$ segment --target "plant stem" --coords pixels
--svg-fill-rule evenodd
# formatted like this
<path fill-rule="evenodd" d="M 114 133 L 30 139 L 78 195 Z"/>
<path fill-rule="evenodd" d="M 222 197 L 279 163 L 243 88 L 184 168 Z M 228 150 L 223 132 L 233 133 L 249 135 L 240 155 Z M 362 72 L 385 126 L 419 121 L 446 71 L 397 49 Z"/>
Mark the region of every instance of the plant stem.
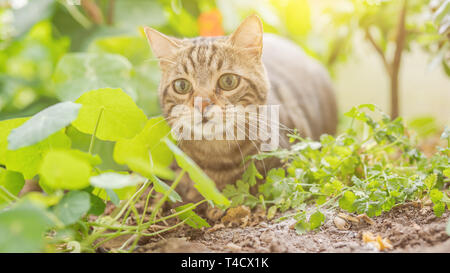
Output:
<path fill-rule="evenodd" d="M 151 233 L 142 233 L 141 236 L 154 236 L 165 232 L 173 229 L 185 223 L 190 217 L 187 218 L 179 223 L 176 224 L 167 228 Z M 100 246 L 106 242 L 117 237 L 125 235 L 134 234 L 134 232 L 123 232 L 119 233 L 115 233 L 110 236 L 104 240 L 98 243 L 94 246 L 94 249 L 98 248 Z"/>
<path fill-rule="evenodd" d="M 115 4 L 115 0 L 109 0 L 109 4 L 107 9 L 107 24 L 109 25 L 113 25 L 114 21 L 114 16 Z"/>
<path fill-rule="evenodd" d="M 93 0 L 81 0 L 81 5 L 93 23 L 98 24 L 102 24 L 104 21 L 104 19 L 102 11 Z"/>
<path fill-rule="evenodd" d="M 169 190 L 165 192 L 164 196 L 159 200 L 152 213 L 150 217 L 150 221 L 154 221 L 157 213 L 168 197 L 169 195 L 176 187 L 181 180 L 181 179 L 184 175 L 187 172 L 184 170 L 182 170 L 178 176 L 172 184 Z"/>
<path fill-rule="evenodd" d="M 139 194 L 148 187 L 151 183 L 147 180 L 141 188 L 129 199 L 128 200 L 122 208 L 120 212 L 114 217 L 114 221 L 117 221 L 123 214 L 128 207 Z"/>
<path fill-rule="evenodd" d="M 85 28 L 88 29 L 92 26 L 92 24 L 89 20 L 89 19 L 84 16 L 79 10 L 76 6 L 67 4 L 67 1 L 65 0 L 60 0 L 59 3 L 63 5 L 67 10 L 74 20 L 76 21 Z"/>
<path fill-rule="evenodd" d="M 15 201 L 18 201 L 19 199 L 19 198 L 7 190 L 4 186 L 0 186 L 0 189 L 6 194 L 7 194 L 8 197 Z"/>
<path fill-rule="evenodd" d="M 142 225 L 144 228 L 148 228 L 150 225 L 158 223 L 164 221 L 182 214 L 188 211 L 190 211 L 194 209 L 201 204 L 207 201 L 205 198 L 204 200 L 197 202 L 197 203 L 182 210 L 167 216 L 159 218 L 160 219 L 156 220 L 153 222 L 150 221 Z"/>
<path fill-rule="evenodd" d="M 5 195 L 1 192 L 0 193 L 0 199 L 2 199 L 9 203 L 10 204 L 14 203 L 9 197 Z"/>
<path fill-rule="evenodd" d="M 100 122 L 102 115 L 104 111 L 104 108 L 101 108 L 94 130 L 93 135 L 92 133 L 89 149 L 89 154 L 93 154 L 92 153 L 94 146 L 97 132 Z"/>

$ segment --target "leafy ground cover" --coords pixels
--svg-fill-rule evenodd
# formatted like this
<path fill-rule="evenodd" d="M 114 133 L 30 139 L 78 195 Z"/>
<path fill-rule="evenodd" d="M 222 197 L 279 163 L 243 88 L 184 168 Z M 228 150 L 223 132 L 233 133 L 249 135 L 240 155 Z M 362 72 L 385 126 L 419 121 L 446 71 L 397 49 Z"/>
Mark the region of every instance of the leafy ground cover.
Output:
<path fill-rule="evenodd" d="M 264 182 L 259 188 L 259 199 L 249 193 L 249 189 L 256 184 L 256 180 L 262 177 L 253 165 L 235 186 L 229 186 L 224 190 L 225 195 L 231 198 L 233 205 L 246 205 L 252 207 L 260 204 L 264 207 L 269 206 L 269 219 L 278 209 L 282 212 L 296 208 L 297 212 L 281 218 L 294 217 L 297 221 L 295 228 L 299 234 L 315 229 L 323 224 L 325 217 L 321 210 L 332 208 L 339 208 L 350 213 L 365 214 L 370 217 L 377 216 L 392 209 L 396 205 L 415 200 L 432 200 L 435 216 L 441 216 L 450 203 L 450 199 L 445 189 L 445 184 L 449 182 L 449 156 L 450 130 L 446 128 L 441 137 L 447 144 L 442 147 L 437 147 L 436 153 L 430 157 L 425 156 L 418 148 L 404 126 L 401 117 L 391 121 L 389 116 L 377 110 L 375 105 L 363 105 L 353 108 L 344 115 L 352 119 L 349 129 L 337 136 L 323 135 L 318 143 L 291 134 L 292 148 L 254 156 L 253 160 L 261 160 L 267 157 L 276 156 L 284 162 L 284 168 L 273 169 L 268 172 Z M 362 110 L 376 111 L 379 116 L 378 121 Z M 362 125 L 363 130 L 358 135 L 356 125 Z M 316 207 L 307 209 L 307 203 L 314 203 Z"/>
<path fill-rule="evenodd" d="M 91 5 L 73 6 L 62 0 L 34 0 L 21 7 L 13 7 L 27 1 L 8 1 L 0 9 L 0 252 L 98 252 L 102 251 L 121 252 L 166 251 L 184 248 L 209 251 L 318 251 L 339 249 L 349 251 L 362 249 L 335 246 L 343 240 L 351 244 L 360 227 L 344 230 L 336 229 L 334 221 L 336 214 L 344 212 L 352 217 L 365 216 L 375 222 L 370 231 L 392 239 L 394 246 L 441 242 L 449 240 L 444 231 L 448 216 L 449 152 L 449 130 L 445 130 L 439 143 L 430 143 L 426 149 L 417 145 L 416 132 L 422 137 L 438 130 L 432 118 L 424 117 L 408 124 L 413 130 L 404 127 L 405 121 L 398 119 L 392 121 L 372 105 L 357 106 L 345 115 L 350 125 L 337 137 L 323 136 L 317 143 L 291 134 L 292 148 L 258 156 L 247 160 L 259 160 L 271 156 L 280 158 L 284 165 L 262 176 L 252 164 L 240 181 L 220 193 L 211 180 L 175 144 L 169 135 L 169 127 L 161 117 L 147 118 L 160 113 L 156 91 L 160 76 L 157 61 L 151 53 L 142 31 L 144 25 L 153 27 L 169 35 L 180 37 L 211 36 L 231 33 L 248 14 L 258 13 L 263 21 L 265 31 L 287 37 L 303 47 L 308 54 L 320 60 L 333 75 L 337 64 L 349 59 L 354 51 L 353 36 L 362 31 L 385 66 L 392 83 L 396 82 L 402 53 L 419 44 L 434 56 L 429 69 L 441 66 L 448 75 L 448 14 L 449 1 L 435 1 L 428 7 L 428 0 L 406 1 L 332 1 L 324 6 L 316 1 L 297 0 L 279 1 L 178 1 L 166 0 L 88 1 Z M 185 203 L 176 188 L 184 176 L 189 176 L 205 199 L 197 203 Z M 205 203 L 229 210 L 219 223 L 208 220 L 194 209 Z M 266 242 L 275 234 L 280 237 L 281 246 Z M 182 172 L 175 172 L 169 167 L 175 160 Z M 397 48 L 392 61 L 387 58 L 393 45 Z M 408 204 L 420 204 L 419 209 L 401 209 Z M 29 191 L 34 182 L 43 190 Z M 404 232 L 404 237 L 395 235 L 398 230 Z"/>
<path fill-rule="evenodd" d="M 0 252 L 29 251 L 69 251 L 93 251 L 107 241 L 119 236 L 134 234 L 134 243 L 128 248 L 119 250 L 130 251 L 141 236 L 155 236 L 185 223 L 195 228 L 209 225 L 193 211 L 199 204 L 208 201 L 220 207 L 227 207 L 230 203 L 216 188 L 214 182 L 203 173 L 196 164 L 183 153 L 171 140 L 170 129 L 163 118 L 153 118 L 148 120 L 142 110 L 138 108 L 129 95 L 119 89 L 104 88 L 84 93 L 76 102 L 65 102 L 54 105 L 29 118 L 12 119 L 0 122 L 0 199 L 3 209 L 0 215 Z M 195 204 L 185 204 L 176 208 L 173 214 L 161 216 L 161 208 L 167 202 L 178 202 L 182 199 L 174 190 L 184 175 L 189 175 L 199 191 L 207 199 Z M 115 142 L 113 157 L 117 163 L 126 165 L 133 173 L 100 168 L 103 156 L 93 153 L 97 141 Z M 21 197 L 17 197 L 25 183 L 25 179 L 35 179 L 44 192 L 30 192 Z M 182 221 L 156 232 L 149 232 L 147 228 L 175 217 Z M 145 208 L 141 215 L 133 205 L 142 197 L 146 199 Z M 183 170 L 177 175 L 168 167 L 174 159 Z M 162 194 L 153 208 L 147 206 L 156 193 Z M 104 214 L 108 201 L 116 207 L 112 212 Z M 127 225 L 126 222 L 130 215 L 139 220 L 133 225 Z M 173 181 L 170 187 L 162 179 Z M 151 213 L 148 219 L 144 219 L 147 211 Z M 83 141 L 86 135 L 90 141 Z M 75 148 L 84 146 L 84 150 Z"/>
<path fill-rule="evenodd" d="M 200 168 L 175 145 L 170 135 L 170 129 L 162 117 L 148 119 L 127 93 L 119 89 L 104 88 L 87 92 L 74 102 L 63 102 L 52 106 L 29 118 L 10 119 L 0 122 L 0 198 L 3 208 L 0 214 L 0 244 L 2 252 L 28 251 L 71 251 L 94 252 L 110 241 L 127 238 L 115 251 L 128 252 L 135 250 L 142 238 L 151 237 L 176 229 L 185 224 L 194 229 L 209 228 L 211 224 L 193 211 L 204 201 L 223 209 L 245 205 L 251 208 L 257 207 L 262 217 L 279 221 L 294 219 L 296 233 L 302 234 L 320 227 L 326 220 L 326 211 L 337 209 L 370 217 L 378 216 L 401 204 L 413 201 L 424 203 L 432 202 L 435 215 L 441 217 L 450 203 L 447 187 L 450 175 L 449 149 L 450 135 L 447 127 L 441 137 L 447 145 L 437 148 L 433 156 L 427 157 L 418 149 L 400 118 L 393 121 L 370 104 L 355 107 L 345 114 L 351 121 L 349 129 L 336 137 L 325 135 L 316 142 L 291 134 L 292 148 L 257 155 L 248 160 L 260 160 L 273 156 L 280 158 L 285 166 L 270 170 L 264 178 L 252 163 L 243 176 L 235 185 L 228 185 L 222 194 L 216 188 L 214 182 L 203 173 Z M 175 191 L 184 174 L 189 176 L 205 200 L 176 206 L 184 198 Z M 127 166 L 128 171 L 101 168 L 101 162 L 107 156 L 93 152 L 100 141 L 114 143 L 114 152 L 110 157 L 118 164 Z M 29 192 L 19 198 L 18 195 L 25 183 L 25 179 L 32 179 L 38 182 L 44 192 Z M 182 170 L 177 174 L 169 167 L 174 159 Z M 245 218 L 246 214 L 232 208 L 228 212 L 238 211 L 231 218 Z M 364 110 L 378 113 L 379 118 L 374 118 Z M 173 210 L 164 209 L 168 203 L 175 203 Z M 256 195 L 251 194 L 251 187 L 258 187 Z"/>

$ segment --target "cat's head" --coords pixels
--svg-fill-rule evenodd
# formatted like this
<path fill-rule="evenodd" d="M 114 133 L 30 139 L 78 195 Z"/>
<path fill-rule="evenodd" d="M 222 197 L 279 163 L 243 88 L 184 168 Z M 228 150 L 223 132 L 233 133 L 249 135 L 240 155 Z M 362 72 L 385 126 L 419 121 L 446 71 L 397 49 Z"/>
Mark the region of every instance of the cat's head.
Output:
<path fill-rule="evenodd" d="M 174 115 L 173 111 L 181 106 L 201 114 L 204 118 L 202 122 L 208 121 L 208 112 L 218 108 L 223 110 L 231 106 L 262 105 L 266 103 L 266 98 L 269 85 L 266 73 L 261 60 L 263 35 L 262 23 L 258 17 L 254 15 L 247 18 L 230 36 L 222 37 L 202 37 L 182 40 L 167 36 L 151 28 L 144 29 L 154 55 L 159 59 L 162 75 L 160 83 L 159 92 L 161 107 L 170 125 L 186 117 L 182 115 Z"/>

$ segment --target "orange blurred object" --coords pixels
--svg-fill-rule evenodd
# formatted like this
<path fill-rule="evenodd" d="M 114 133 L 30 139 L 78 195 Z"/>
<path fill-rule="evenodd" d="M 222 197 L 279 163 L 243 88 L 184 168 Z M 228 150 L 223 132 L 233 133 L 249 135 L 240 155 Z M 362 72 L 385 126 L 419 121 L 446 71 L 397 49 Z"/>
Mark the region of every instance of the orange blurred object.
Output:
<path fill-rule="evenodd" d="M 371 244 L 379 250 L 382 251 L 390 249 L 393 249 L 393 246 L 390 240 L 386 238 L 382 238 L 379 234 L 375 237 L 371 232 L 364 232 L 362 238 L 365 243 Z"/>
<path fill-rule="evenodd" d="M 198 19 L 199 31 L 200 36 L 222 36 L 224 35 L 224 31 L 222 25 L 222 16 L 219 10 L 218 9 L 214 9 L 207 12 L 203 12 L 199 17 Z"/>

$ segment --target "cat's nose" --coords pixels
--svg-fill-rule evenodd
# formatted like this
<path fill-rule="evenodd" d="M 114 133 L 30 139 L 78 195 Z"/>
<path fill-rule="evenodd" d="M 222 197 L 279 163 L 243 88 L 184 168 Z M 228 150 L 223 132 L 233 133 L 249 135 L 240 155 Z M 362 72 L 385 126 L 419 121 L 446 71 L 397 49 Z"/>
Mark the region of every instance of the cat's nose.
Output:
<path fill-rule="evenodd" d="M 212 104 L 212 103 L 211 99 L 207 98 L 202 98 L 195 101 L 194 106 L 197 110 L 203 114 L 205 114 L 209 109 Z"/>
<path fill-rule="evenodd" d="M 210 99 L 208 98 L 204 99 L 203 98 L 202 105 L 202 112 L 203 114 L 207 112 L 206 111 L 210 108 L 209 107 L 211 104 L 212 103 Z"/>

